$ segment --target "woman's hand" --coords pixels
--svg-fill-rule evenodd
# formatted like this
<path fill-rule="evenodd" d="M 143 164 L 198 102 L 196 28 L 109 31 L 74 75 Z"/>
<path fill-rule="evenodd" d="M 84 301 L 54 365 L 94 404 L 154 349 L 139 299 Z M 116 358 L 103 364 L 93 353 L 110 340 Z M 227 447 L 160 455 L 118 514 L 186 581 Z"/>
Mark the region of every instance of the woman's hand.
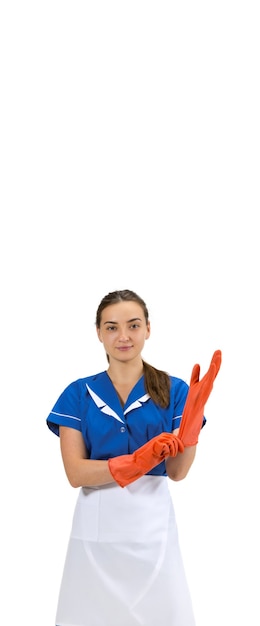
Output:
<path fill-rule="evenodd" d="M 192 446 L 197 444 L 200 431 L 202 427 L 204 412 L 204 408 L 207 401 L 212 390 L 214 381 L 220 368 L 222 355 L 220 349 L 214 352 L 208 371 L 200 381 L 199 379 L 200 371 L 200 367 L 198 364 L 194 365 L 191 376 L 190 385 L 186 401 L 184 408 L 178 435 L 182 441 L 185 447 Z"/>

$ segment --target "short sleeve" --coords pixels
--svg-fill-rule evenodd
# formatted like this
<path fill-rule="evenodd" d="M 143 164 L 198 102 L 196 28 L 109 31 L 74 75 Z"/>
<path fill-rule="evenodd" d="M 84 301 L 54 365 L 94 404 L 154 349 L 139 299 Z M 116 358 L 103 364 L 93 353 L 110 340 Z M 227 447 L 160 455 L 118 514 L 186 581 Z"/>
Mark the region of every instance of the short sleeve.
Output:
<path fill-rule="evenodd" d="M 81 431 L 81 418 L 82 408 L 81 391 L 80 386 L 77 381 L 70 384 L 62 393 L 53 407 L 52 410 L 46 419 L 47 425 L 53 433 L 59 436 L 59 426 L 66 426 Z"/>

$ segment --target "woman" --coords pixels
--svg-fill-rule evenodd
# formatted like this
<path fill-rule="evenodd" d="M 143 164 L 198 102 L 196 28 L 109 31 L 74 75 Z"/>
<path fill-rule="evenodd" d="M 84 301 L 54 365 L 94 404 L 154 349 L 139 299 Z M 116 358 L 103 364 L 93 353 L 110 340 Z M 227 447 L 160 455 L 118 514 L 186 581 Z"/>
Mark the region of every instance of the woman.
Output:
<path fill-rule="evenodd" d="M 98 338 L 103 344 L 108 362 L 106 371 L 74 381 L 62 393 L 47 419 L 48 427 L 60 437 L 61 453 L 67 478 L 72 486 L 80 489 L 74 515 L 60 591 L 56 619 L 56 626 L 157 626 L 164 623 L 174 626 L 195 626 L 194 616 L 180 551 L 173 506 L 166 478 L 177 481 L 185 478 L 194 460 L 199 432 L 205 421 L 203 410 L 219 368 L 221 357 L 220 351 L 215 352 L 208 373 L 199 382 L 199 366 L 194 366 L 190 387 L 182 380 L 157 369 L 143 361 L 142 352 L 145 342 L 150 337 L 150 320 L 145 302 L 135 292 L 124 290 L 110 293 L 103 298 L 97 310 L 96 327 Z M 185 427 L 179 430 L 181 420 Z"/>

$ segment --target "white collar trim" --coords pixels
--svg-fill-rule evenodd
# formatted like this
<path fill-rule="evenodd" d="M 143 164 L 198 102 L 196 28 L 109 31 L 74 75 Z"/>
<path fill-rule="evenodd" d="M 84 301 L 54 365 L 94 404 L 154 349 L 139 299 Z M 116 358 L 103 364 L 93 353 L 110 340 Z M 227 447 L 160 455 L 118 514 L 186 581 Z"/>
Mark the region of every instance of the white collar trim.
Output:
<path fill-rule="evenodd" d="M 108 405 L 86 384 L 88 391 L 97 407 L 104 413 L 113 417 L 122 423 L 125 423 L 112 408 Z M 139 407 L 150 398 L 149 394 L 145 394 L 140 398 L 135 401 L 125 409 L 124 414 L 125 415 L 130 411 Z"/>

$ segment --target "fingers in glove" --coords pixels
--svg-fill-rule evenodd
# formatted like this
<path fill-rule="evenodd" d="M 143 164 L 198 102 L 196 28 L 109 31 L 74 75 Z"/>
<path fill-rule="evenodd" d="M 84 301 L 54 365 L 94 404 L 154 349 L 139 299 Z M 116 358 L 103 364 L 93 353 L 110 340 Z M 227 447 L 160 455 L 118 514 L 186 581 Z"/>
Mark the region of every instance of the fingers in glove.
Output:
<path fill-rule="evenodd" d="M 178 437 L 171 433 L 164 433 L 154 445 L 154 449 L 155 453 L 165 458 L 169 456 L 174 457 L 176 456 L 178 452 L 184 452 L 184 445 L 182 441 Z"/>
<path fill-rule="evenodd" d="M 213 355 L 211 363 L 214 363 L 216 368 L 215 377 L 216 377 L 220 368 L 221 363 L 222 359 L 222 355 L 221 350 L 216 350 Z"/>
<path fill-rule="evenodd" d="M 172 441 L 170 445 L 169 443 L 170 451 L 170 456 L 174 457 L 176 456 L 178 452 L 183 452 L 184 450 L 184 445 L 180 438 L 174 435 L 172 435 Z"/>
<path fill-rule="evenodd" d="M 196 383 L 199 382 L 200 369 L 200 365 L 199 364 L 195 364 L 192 370 L 192 372 L 190 382 L 190 386 L 192 386 Z"/>
<path fill-rule="evenodd" d="M 161 441 L 159 440 L 154 443 L 153 450 L 154 454 L 159 458 L 162 458 L 162 460 L 168 456 L 170 455 L 170 449 L 169 444 L 165 441 Z"/>
<path fill-rule="evenodd" d="M 208 371 L 200 382 L 202 383 L 201 388 L 203 387 L 203 391 L 204 393 L 209 395 L 213 387 L 213 384 L 216 377 L 220 368 L 221 362 L 221 352 L 222 351 L 218 350 L 214 352 L 210 365 L 210 366 Z"/>

